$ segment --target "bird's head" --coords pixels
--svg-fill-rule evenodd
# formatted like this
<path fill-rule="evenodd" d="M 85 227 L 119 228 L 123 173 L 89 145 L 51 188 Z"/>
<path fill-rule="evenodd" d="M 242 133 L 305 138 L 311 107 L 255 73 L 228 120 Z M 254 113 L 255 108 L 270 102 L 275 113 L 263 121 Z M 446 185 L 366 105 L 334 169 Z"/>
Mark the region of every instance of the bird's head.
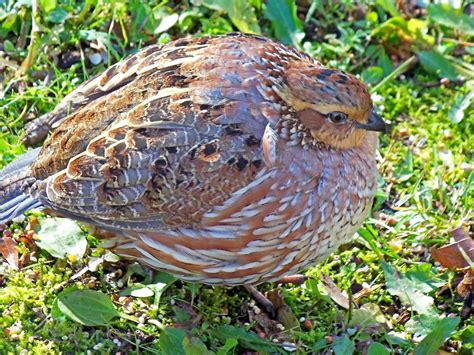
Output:
<path fill-rule="evenodd" d="M 336 149 L 349 149 L 367 144 L 375 141 L 375 132 L 385 132 L 385 122 L 374 112 L 371 98 L 364 84 L 351 75 L 343 73 L 338 70 L 315 66 L 312 62 L 311 65 L 290 67 L 286 72 L 286 85 L 282 88 L 280 95 L 293 110 L 300 130 L 305 131 L 298 134 L 306 136 L 306 141 L 310 140 L 310 145 L 321 143 Z"/>

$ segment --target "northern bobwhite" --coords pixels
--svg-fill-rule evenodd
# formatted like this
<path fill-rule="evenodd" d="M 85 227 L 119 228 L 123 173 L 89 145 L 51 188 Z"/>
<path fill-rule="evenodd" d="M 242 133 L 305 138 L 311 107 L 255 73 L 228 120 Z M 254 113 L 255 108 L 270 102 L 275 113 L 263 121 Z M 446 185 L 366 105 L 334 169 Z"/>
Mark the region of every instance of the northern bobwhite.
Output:
<path fill-rule="evenodd" d="M 375 114 L 367 87 L 353 76 L 325 67 L 305 54 L 264 37 L 240 34 L 177 40 L 165 45 L 147 47 L 118 63 L 73 91 L 43 120 L 57 126 L 41 149 L 30 151 L 0 172 L 0 222 L 5 222 L 29 209 L 40 206 L 95 227 L 96 231 L 117 254 L 131 258 L 189 281 L 211 284 L 250 285 L 278 279 L 317 262 L 348 241 L 367 216 L 376 187 L 376 163 L 377 131 L 384 131 L 384 122 Z"/>

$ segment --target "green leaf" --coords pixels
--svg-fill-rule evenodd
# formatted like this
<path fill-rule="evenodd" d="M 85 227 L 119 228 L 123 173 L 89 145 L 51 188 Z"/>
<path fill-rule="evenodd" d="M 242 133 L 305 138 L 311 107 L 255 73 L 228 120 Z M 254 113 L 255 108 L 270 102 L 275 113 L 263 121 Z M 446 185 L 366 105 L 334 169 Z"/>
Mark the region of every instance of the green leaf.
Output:
<path fill-rule="evenodd" d="M 77 286 L 73 286 L 65 289 L 53 300 L 53 302 L 51 310 L 51 315 L 53 319 L 57 319 L 57 320 L 61 319 L 65 319 L 67 318 L 65 314 L 59 309 L 58 302 L 59 297 L 62 297 L 67 294 L 77 290 Z"/>
<path fill-rule="evenodd" d="M 10 53 L 12 53 L 16 51 L 16 47 L 15 46 L 10 40 L 6 39 L 3 44 L 4 44 L 4 48 L 5 52 Z"/>
<path fill-rule="evenodd" d="M 381 7 L 393 17 L 400 16 L 400 14 L 395 4 L 395 1 L 393 0 L 376 0 L 376 4 Z"/>
<path fill-rule="evenodd" d="M 471 102 L 474 97 L 474 81 L 469 81 L 468 84 L 469 91 L 465 94 L 457 93 L 455 96 L 454 102 L 448 114 L 448 116 L 452 122 L 457 124 L 463 120 L 465 110 L 470 106 Z"/>
<path fill-rule="evenodd" d="M 324 349 L 328 347 L 328 343 L 326 339 L 325 338 L 321 338 L 315 343 L 313 345 L 311 349 L 313 353 L 320 353 L 320 350 Z"/>
<path fill-rule="evenodd" d="M 205 345 L 200 339 L 196 337 L 192 337 L 190 338 L 186 336 L 183 340 L 183 344 L 184 354 L 187 355 L 202 355 L 211 354 L 210 352 Z"/>
<path fill-rule="evenodd" d="M 344 355 L 353 354 L 355 350 L 355 346 L 353 342 L 349 337 L 347 334 L 343 336 L 345 337 L 335 337 L 335 338 L 331 347 L 335 354 L 338 355 Z"/>
<path fill-rule="evenodd" d="M 386 320 L 382 312 L 377 304 L 373 303 L 367 303 L 362 305 L 360 309 L 354 309 L 349 325 L 352 326 L 365 327 L 372 324 L 386 324 Z"/>
<path fill-rule="evenodd" d="M 362 73 L 362 77 L 363 81 L 369 84 L 373 84 L 379 81 L 383 78 L 384 72 L 382 68 L 377 66 L 372 66 L 365 69 Z"/>
<path fill-rule="evenodd" d="M 388 355 L 390 354 L 388 350 L 380 343 L 376 342 L 372 343 L 371 343 L 368 348 L 367 355 Z"/>
<path fill-rule="evenodd" d="M 202 0 L 201 4 L 214 10 L 221 11 L 227 14 L 232 22 L 241 32 L 248 33 L 253 33 L 260 34 L 261 32 L 255 12 L 254 8 L 251 6 L 247 0 L 235 0 L 231 1 L 225 0 Z"/>
<path fill-rule="evenodd" d="M 186 11 L 180 13 L 179 20 L 179 27 L 181 32 L 186 32 L 190 30 L 194 25 L 198 18 L 202 17 L 203 16 L 202 11 L 200 8 L 195 7 L 190 10 Z"/>
<path fill-rule="evenodd" d="M 146 286 L 153 291 L 155 295 L 154 304 L 157 305 L 159 304 L 161 297 L 165 290 L 177 280 L 177 278 L 172 275 L 169 274 L 164 272 L 157 272 L 154 276 L 152 282 Z"/>
<path fill-rule="evenodd" d="M 42 11 L 47 14 L 48 13 L 53 10 L 56 6 L 57 5 L 56 0 L 39 0 L 39 5 Z"/>
<path fill-rule="evenodd" d="M 72 320 L 84 325 L 89 326 L 107 325 L 113 318 L 120 315 L 114 307 L 110 298 L 101 292 L 90 290 L 77 290 L 69 291 L 63 290 L 58 296 L 57 301 L 57 305 L 60 311 Z"/>
<path fill-rule="evenodd" d="M 429 50 L 427 51 L 421 51 L 417 52 L 418 57 L 422 65 L 427 71 L 432 72 L 436 74 L 441 78 L 447 78 L 450 80 L 456 80 L 458 77 L 456 70 L 452 63 L 441 54 L 434 50 Z"/>
<path fill-rule="evenodd" d="M 403 162 L 401 165 L 397 166 L 394 172 L 394 175 L 398 180 L 400 182 L 406 181 L 410 179 L 413 174 L 414 170 L 413 156 L 413 152 L 410 148 L 407 153 Z"/>
<path fill-rule="evenodd" d="M 463 343 L 463 347 L 467 348 L 468 349 L 474 349 L 474 325 L 469 325 L 463 330 L 460 337 Z"/>
<path fill-rule="evenodd" d="M 159 342 L 161 353 L 164 355 L 171 355 L 184 354 L 183 342 L 186 335 L 185 331 L 181 329 L 173 328 L 166 328 L 161 331 L 160 336 Z"/>
<path fill-rule="evenodd" d="M 234 30 L 230 22 L 229 22 L 223 17 L 212 17 L 209 19 L 204 17 L 199 19 L 202 26 L 203 33 L 211 35 L 216 35 L 228 33 L 232 32 Z"/>
<path fill-rule="evenodd" d="M 150 297 L 154 295 L 154 291 L 147 287 L 141 284 L 135 284 L 133 285 L 128 287 L 120 292 L 120 296 L 130 296 L 134 297 L 143 298 Z"/>
<path fill-rule="evenodd" d="M 387 76 L 389 74 L 393 71 L 393 65 L 389 57 L 386 53 L 383 47 L 378 58 L 377 62 L 377 66 L 381 67 L 383 70 L 383 76 Z"/>
<path fill-rule="evenodd" d="M 223 342 L 230 338 L 236 339 L 242 347 L 252 350 L 260 352 L 282 352 L 282 350 L 274 345 L 270 342 L 264 339 L 262 339 L 255 334 L 247 331 L 243 328 L 234 326 L 226 325 L 222 325 L 212 331 L 212 336 L 218 339 Z"/>
<path fill-rule="evenodd" d="M 378 13 L 374 11 L 369 11 L 366 16 L 366 20 L 371 23 L 376 24 L 378 20 Z"/>
<path fill-rule="evenodd" d="M 47 21 L 54 23 L 63 23 L 68 17 L 68 12 L 63 9 L 59 7 L 57 7 L 47 14 L 47 18 L 46 16 Z"/>
<path fill-rule="evenodd" d="M 332 301 L 329 295 L 321 293 L 320 289 L 320 285 L 319 285 L 317 280 L 313 279 L 310 279 L 306 280 L 302 287 L 313 297 L 317 300 L 321 300 L 327 303 L 332 303 Z M 324 286 L 321 285 L 321 286 L 324 290 Z"/>
<path fill-rule="evenodd" d="M 440 279 L 433 273 L 431 264 L 416 264 L 405 273 L 406 277 L 411 280 L 414 284 L 421 292 L 426 293 L 433 291 L 446 284 L 446 282 Z"/>
<path fill-rule="evenodd" d="M 420 339 L 428 334 L 433 331 L 436 327 L 438 323 L 439 319 L 439 315 L 435 313 L 430 314 L 412 315 L 411 317 L 405 325 L 406 332 L 413 334 L 414 337 Z"/>
<path fill-rule="evenodd" d="M 455 29 L 468 35 L 474 35 L 474 19 L 471 17 L 446 5 L 436 4 L 430 4 L 428 7 L 428 15 L 431 20 L 441 25 Z"/>
<path fill-rule="evenodd" d="M 269 0 L 265 7 L 264 14 L 271 22 L 277 39 L 286 44 L 290 44 L 296 47 L 299 47 L 301 41 L 304 37 L 303 27 L 301 22 L 296 13 L 296 6 L 294 0 Z"/>
<path fill-rule="evenodd" d="M 154 33 L 157 34 L 168 31 L 171 28 L 178 22 L 179 16 L 178 14 L 174 13 L 164 17 L 161 21 L 159 25 L 155 30 Z"/>
<path fill-rule="evenodd" d="M 32 0 L 19 0 L 14 3 L 14 8 L 17 9 L 18 9 L 23 6 L 28 7 L 32 7 Z"/>
<path fill-rule="evenodd" d="M 226 355 L 233 349 L 238 345 L 238 341 L 236 339 L 232 338 L 228 338 L 227 340 L 226 338 L 225 345 L 223 346 L 218 348 L 217 353 L 216 355 Z"/>
<path fill-rule="evenodd" d="M 76 260 L 82 258 L 85 252 L 87 245 L 86 239 L 80 227 L 72 220 L 65 218 L 41 218 L 39 226 L 36 231 L 40 239 L 36 242 L 39 247 L 45 250 L 55 257 L 60 258 L 70 257 Z"/>
<path fill-rule="evenodd" d="M 78 33 L 80 38 L 85 41 L 90 41 L 99 40 L 103 42 L 107 39 L 108 34 L 105 32 L 98 31 L 94 30 L 80 30 Z"/>
<path fill-rule="evenodd" d="M 447 318 L 440 319 L 435 329 L 424 338 L 417 346 L 414 351 L 414 355 L 427 355 L 436 354 L 438 350 L 444 342 L 456 328 L 460 321 L 460 317 L 449 318 L 451 317 L 445 317 Z"/>
<path fill-rule="evenodd" d="M 386 286 L 388 291 L 391 295 L 395 295 L 399 297 L 403 304 L 410 305 L 421 314 L 431 314 L 435 313 L 433 306 L 433 298 L 424 294 L 420 289 L 420 282 L 401 274 L 394 268 L 390 265 L 382 261 L 382 269 L 383 269 L 386 282 Z"/>

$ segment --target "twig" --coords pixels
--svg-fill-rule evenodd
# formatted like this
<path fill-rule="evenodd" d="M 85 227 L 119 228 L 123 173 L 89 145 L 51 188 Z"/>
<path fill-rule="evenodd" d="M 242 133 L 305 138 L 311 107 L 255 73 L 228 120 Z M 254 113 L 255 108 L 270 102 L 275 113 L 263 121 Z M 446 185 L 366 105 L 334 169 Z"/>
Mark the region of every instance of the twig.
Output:
<path fill-rule="evenodd" d="M 455 43 L 462 46 L 468 46 L 472 47 L 474 46 L 474 42 L 468 42 L 460 40 L 449 38 L 442 38 L 442 41 L 446 42 Z"/>

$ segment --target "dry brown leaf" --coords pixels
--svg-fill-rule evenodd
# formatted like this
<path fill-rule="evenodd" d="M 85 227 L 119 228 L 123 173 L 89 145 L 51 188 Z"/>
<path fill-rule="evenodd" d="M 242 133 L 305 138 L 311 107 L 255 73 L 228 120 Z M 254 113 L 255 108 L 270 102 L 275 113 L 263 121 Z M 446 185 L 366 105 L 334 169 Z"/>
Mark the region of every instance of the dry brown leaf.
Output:
<path fill-rule="evenodd" d="M 469 318 L 471 313 L 472 313 L 473 305 L 474 294 L 473 292 L 469 292 L 464 298 L 463 304 L 460 315 L 462 320 L 465 320 Z"/>
<path fill-rule="evenodd" d="M 431 256 L 444 267 L 450 270 L 455 271 L 463 268 L 470 267 L 474 260 L 474 241 L 465 230 L 461 228 L 457 228 L 451 232 L 451 235 L 455 241 L 455 242 L 440 248 L 431 248 Z"/>
<path fill-rule="evenodd" d="M 474 292 L 474 277 L 471 269 L 468 269 L 466 273 L 465 273 L 462 281 L 457 285 L 456 290 L 460 296 L 464 298 L 470 293 Z"/>
<path fill-rule="evenodd" d="M 328 294 L 333 301 L 337 304 L 345 309 L 349 309 L 349 299 L 344 295 L 342 293 L 336 285 L 327 275 L 323 274 L 322 281 Z"/>
<path fill-rule="evenodd" d="M 382 287 L 382 285 L 380 284 L 374 284 L 367 288 L 364 288 L 353 295 L 353 299 L 356 304 L 363 298 L 368 296 L 373 292 L 378 289 Z"/>
<path fill-rule="evenodd" d="M 456 290 L 459 295 L 464 299 L 463 305 L 461 311 L 461 319 L 465 320 L 469 317 L 472 311 L 473 302 L 474 294 L 474 277 L 472 269 L 468 269 L 465 273 L 463 278 L 461 282 L 457 285 Z"/>
<path fill-rule="evenodd" d="M 19 268 L 19 260 L 18 251 L 16 248 L 16 242 L 10 237 L 4 236 L 0 241 L 0 252 L 6 260 L 11 267 L 16 270 L 20 269 Z"/>
<path fill-rule="evenodd" d="M 301 330 L 299 321 L 293 313 L 291 309 L 285 302 L 279 289 L 278 288 L 266 292 L 266 296 L 272 303 L 275 308 L 276 312 L 276 320 L 284 326 L 286 330 Z"/>
<path fill-rule="evenodd" d="M 183 313 L 188 315 L 188 319 L 184 321 L 176 322 L 173 324 L 173 328 L 186 329 L 190 330 L 201 324 L 202 319 L 202 315 L 196 313 L 191 305 L 185 302 L 181 301 L 175 301 L 175 309 L 177 310 L 179 309 Z"/>

